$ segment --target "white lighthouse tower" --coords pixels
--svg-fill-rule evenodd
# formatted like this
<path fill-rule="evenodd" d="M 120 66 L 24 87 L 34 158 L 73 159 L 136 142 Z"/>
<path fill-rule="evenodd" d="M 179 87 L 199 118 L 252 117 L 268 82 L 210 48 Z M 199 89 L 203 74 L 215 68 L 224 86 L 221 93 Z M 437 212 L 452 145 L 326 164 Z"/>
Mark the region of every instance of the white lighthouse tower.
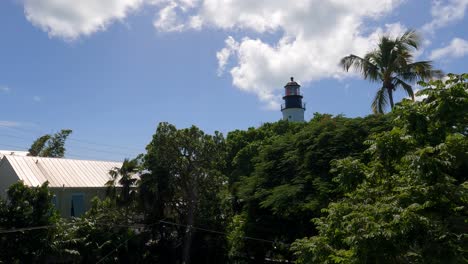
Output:
<path fill-rule="evenodd" d="M 285 88 L 285 94 L 283 97 L 285 103 L 281 105 L 281 109 L 283 116 L 283 120 L 286 120 L 294 122 L 304 122 L 305 105 L 302 101 L 303 96 L 300 91 L 300 85 L 296 82 L 295 82 L 293 77 L 291 77 L 291 81 L 286 84 L 284 88 Z"/>

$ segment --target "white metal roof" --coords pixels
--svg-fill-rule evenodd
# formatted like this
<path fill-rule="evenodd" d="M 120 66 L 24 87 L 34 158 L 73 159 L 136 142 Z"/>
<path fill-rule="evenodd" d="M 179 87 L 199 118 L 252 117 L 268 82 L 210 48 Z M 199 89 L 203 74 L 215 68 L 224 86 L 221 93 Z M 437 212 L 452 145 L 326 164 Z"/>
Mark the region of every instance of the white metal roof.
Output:
<path fill-rule="evenodd" d="M 109 174 L 110 170 L 116 167 L 120 168 L 123 164 L 120 162 L 98 161 L 57 158 L 52 158 L 6 155 L 3 157 L 8 161 L 15 171 L 18 177 L 23 181 L 25 185 L 32 186 L 37 186 L 42 184 L 47 181 L 49 182 L 49 187 L 103 187 L 111 178 Z"/>
<path fill-rule="evenodd" d="M 24 151 L 10 150 L 0 150 L 0 158 L 4 156 L 5 155 L 11 155 L 22 156 L 26 156 L 30 153 L 28 151 Z"/>

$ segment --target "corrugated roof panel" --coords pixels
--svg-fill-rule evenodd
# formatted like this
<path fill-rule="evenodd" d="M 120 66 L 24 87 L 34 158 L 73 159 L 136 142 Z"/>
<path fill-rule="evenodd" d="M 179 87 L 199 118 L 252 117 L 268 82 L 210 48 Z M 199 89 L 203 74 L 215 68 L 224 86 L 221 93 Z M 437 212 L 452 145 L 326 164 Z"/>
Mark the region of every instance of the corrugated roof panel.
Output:
<path fill-rule="evenodd" d="M 85 171 L 84 169 L 85 175 L 84 180 L 88 183 L 86 184 L 95 185 L 101 183 L 102 180 L 94 175 L 101 175 L 103 174 L 102 171 L 94 168 L 97 166 L 95 162 L 91 161 L 89 161 L 89 166 L 86 166 Z M 111 177 L 106 174 L 105 173 L 106 177 Z"/>
<path fill-rule="evenodd" d="M 53 186 L 60 187 L 64 185 L 66 186 L 71 185 L 73 185 L 71 178 L 73 178 L 68 176 L 66 177 L 63 176 L 70 175 L 59 166 L 58 166 L 57 162 L 53 162 L 53 160 L 51 159 L 41 159 L 38 163 L 38 167 L 39 167 L 44 171 L 47 173 L 47 177 L 50 181 L 50 185 Z"/>
<path fill-rule="evenodd" d="M 103 174 L 100 170 L 96 170 L 95 168 L 96 164 L 94 162 L 90 161 L 88 161 L 88 166 L 83 170 L 84 174 L 83 181 L 85 181 L 85 184 L 94 185 L 98 184 L 102 182 L 102 177 L 98 177 L 97 175 L 103 175 Z M 108 175 L 104 173 L 107 179 Z"/>
<path fill-rule="evenodd" d="M 35 176 L 38 181 L 40 184 L 41 186 L 46 180 L 47 182 L 47 178 L 44 174 L 36 164 L 36 160 L 32 159 L 33 160 L 27 159 L 29 160 L 24 160 L 27 164 L 30 170 L 31 175 L 27 177 L 31 178 Z"/>
<path fill-rule="evenodd" d="M 31 186 L 37 186 L 41 184 L 34 175 L 31 170 L 28 164 L 27 165 L 28 162 L 23 159 L 15 159 L 15 171 L 18 167 L 19 170 L 18 175 L 20 179 L 24 181 L 25 184 L 29 184 Z"/>
<path fill-rule="evenodd" d="M 97 161 L 79 160 L 56 158 L 29 157 L 19 156 L 7 156 L 6 157 L 20 178 L 24 181 L 26 185 L 33 186 L 41 185 L 44 181 L 49 181 L 49 187 L 61 187 L 65 184 L 65 187 L 103 187 L 111 178 L 109 174 L 110 170 L 116 167 L 120 167 L 123 163 L 117 162 Z"/>
<path fill-rule="evenodd" d="M 51 170 L 53 174 L 54 175 L 58 178 L 64 180 L 61 186 L 65 185 L 65 187 L 74 186 L 88 186 L 86 185 L 82 185 L 77 177 L 79 177 L 79 173 L 76 172 L 72 165 L 73 165 L 73 160 L 69 160 L 68 162 L 64 163 L 63 160 L 47 160 L 50 164 Z M 66 177 L 61 176 L 66 174 Z"/>

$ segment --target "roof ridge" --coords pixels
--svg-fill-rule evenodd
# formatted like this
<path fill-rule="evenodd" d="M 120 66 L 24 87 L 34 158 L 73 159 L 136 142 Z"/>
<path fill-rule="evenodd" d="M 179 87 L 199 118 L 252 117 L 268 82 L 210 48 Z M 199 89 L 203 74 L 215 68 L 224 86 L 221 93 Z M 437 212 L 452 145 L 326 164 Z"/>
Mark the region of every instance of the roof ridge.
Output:
<path fill-rule="evenodd" d="M 75 161 L 87 161 L 98 162 L 117 163 L 123 163 L 123 161 L 117 161 L 103 160 L 99 160 L 81 159 L 61 158 L 57 157 L 48 157 L 30 156 L 11 155 L 10 155 L 7 154 L 2 156 L 9 157 L 35 159 L 47 159 L 56 160 Z"/>

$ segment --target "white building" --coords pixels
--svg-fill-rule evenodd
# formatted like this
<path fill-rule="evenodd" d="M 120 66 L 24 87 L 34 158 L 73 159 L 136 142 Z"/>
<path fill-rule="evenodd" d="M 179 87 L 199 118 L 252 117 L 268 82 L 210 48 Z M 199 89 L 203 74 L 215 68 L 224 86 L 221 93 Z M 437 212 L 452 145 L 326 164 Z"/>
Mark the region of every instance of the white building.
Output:
<path fill-rule="evenodd" d="M 96 196 L 102 199 L 105 197 L 106 189 L 105 185 L 110 179 L 109 170 L 122 166 L 122 162 L 97 161 L 56 158 L 33 157 L 29 156 L 3 153 L 0 163 L 0 196 L 5 200 L 8 188 L 13 184 L 19 181 L 23 181 L 26 186 L 32 187 L 36 187 L 41 185 L 48 180 L 49 188 L 54 195 L 53 202 L 60 213 L 62 217 L 79 216 L 89 209 L 91 199 Z"/>

